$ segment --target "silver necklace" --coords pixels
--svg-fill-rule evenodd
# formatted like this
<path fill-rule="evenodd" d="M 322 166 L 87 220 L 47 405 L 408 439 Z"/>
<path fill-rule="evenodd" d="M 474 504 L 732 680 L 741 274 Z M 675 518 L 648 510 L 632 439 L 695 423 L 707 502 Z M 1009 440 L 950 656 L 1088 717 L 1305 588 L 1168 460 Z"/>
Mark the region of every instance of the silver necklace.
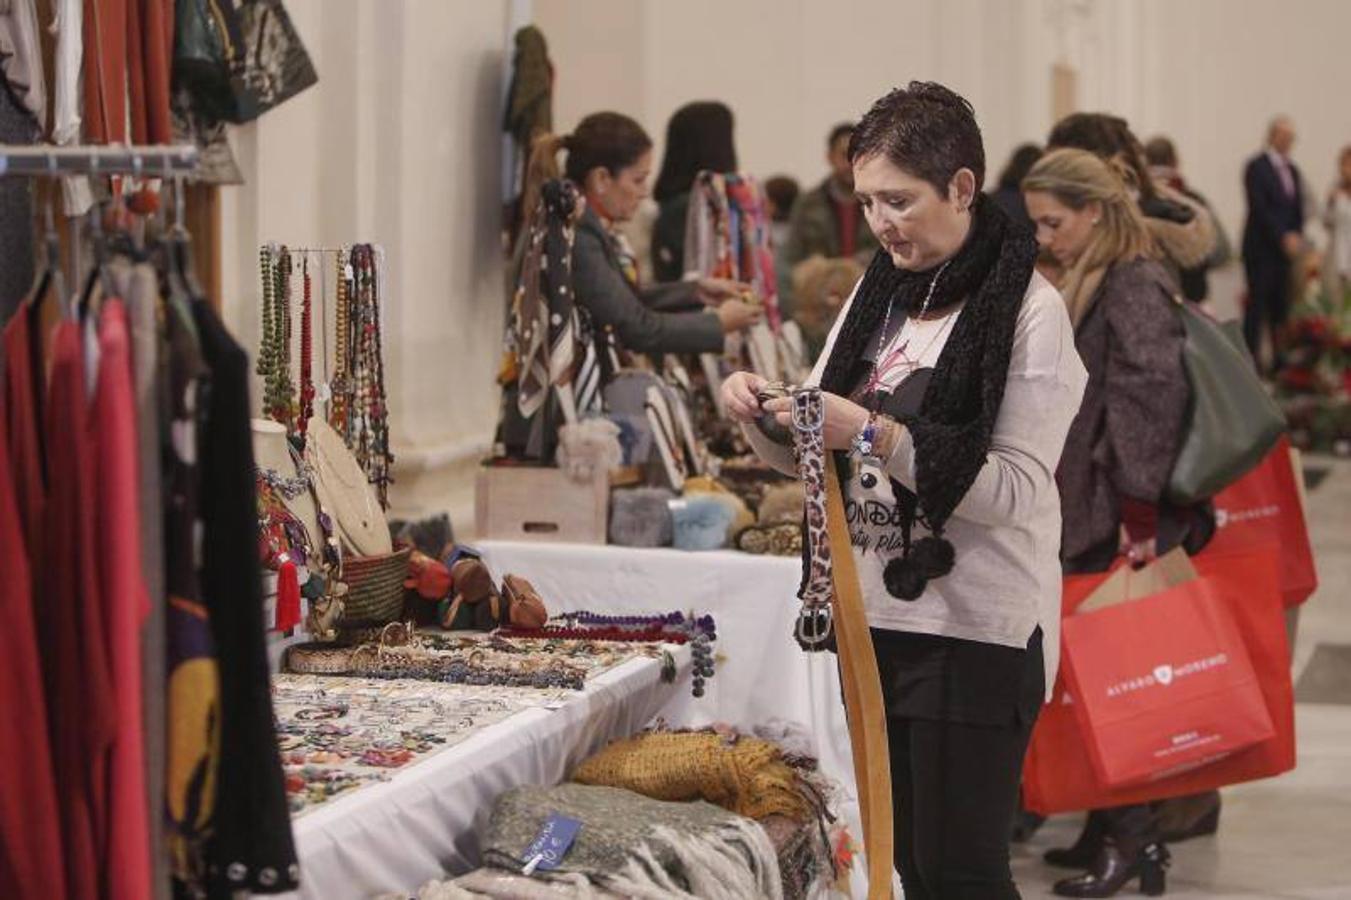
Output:
<path fill-rule="evenodd" d="M 298 496 L 310 489 L 312 476 L 312 469 L 301 460 L 296 460 L 297 475 L 293 477 L 288 477 L 274 470 L 259 466 L 255 467 L 259 476 L 267 484 L 279 493 L 287 501 L 295 500 Z"/>
<path fill-rule="evenodd" d="M 888 304 L 879 338 L 879 345 L 877 360 L 881 360 L 889 354 L 904 328 L 898 328 L 898 333 L 894 336 L 883 346 L 889 327 L 889 323 L 894 305 L 894 300 Z M 923 319 L 929 310 L 939 279 L 953 260 L 950 258 L 945 261 L 932 278 L 918 318 Z"/>

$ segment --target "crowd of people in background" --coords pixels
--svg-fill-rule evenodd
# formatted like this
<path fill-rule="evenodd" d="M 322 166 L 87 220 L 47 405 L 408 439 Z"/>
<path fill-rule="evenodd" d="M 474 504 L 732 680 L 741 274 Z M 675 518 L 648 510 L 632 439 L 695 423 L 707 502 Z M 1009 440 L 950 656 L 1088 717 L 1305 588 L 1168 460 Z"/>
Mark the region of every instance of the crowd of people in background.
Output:
<path fill-rule="evenodd" d="M 1056 473 L 1063 518 L 1061 569 L 1068 574 L 1106 571 L 1120 555 L 1141 564 L 1178 545 L 1196 553 L 1216 528 L 1210 505 L 1178 506 L 1167 501 L 1167 482 L 1192 394 L 1182 362 L 1183 328 L 1170 306 L 1181 301 L 1208 308 L 1211 271 L 1231 261 L 1235 250 L 1211 205 L 1185 178 L 1178 149 L 1165 135 L 1142 142 L 1122 117 L 1101 113 L 1073 113 L 1055 124 L 1044 142 L 1018 145 L 991 184 L 982 186 L 983 158 L 964 216 L 990 206 L 1015 227 L 1036 235 L 1036 271 L 1059 290 L 1088 379 Z M 666 127 L 665 154 L 652 187 L 652 143 L 638 122 L 614 112 L 592 114 L 568 136 L 536 138 L 530 169 L 539 177 L 559 174 L 558 153 L 568 154 L 562 172 L 585 195 L 572 262 L 575 299 L 625 351 L 656 353 L 719 352 L 726 338 L 762 320 L 758 300 L 735 283 L 694 277 L 687 266 L 685 242 L 691 191 L 700 172 L 737 173 L 733 111 L 721 102 L 696 102 L 678 109 Z M 880 256 L 878 232 L 888 220 L 864 205 L 854 180 L 861 158 L 853 123 L 840 123 L 824 136 L 826 174 L 807 189 L 785 175 L 768 176 L 762 183 L 773 239 L 780 311 L 798 326 L 810 357 L 827 348 L 834 323 Z M 1269 375 L 1283 366 L 1282 333 L 1310 245 L 1305 226 L 1320 216 L 1329 234 L 1324 272 L 1341 290 L 1351 283 L 1351 146 L 1342 151 L 1337 180 L 1320 205 L 1291 157 L 1296 131 L 1287 117 L 1271 121 L 1265 147 L 1247 163 L 1242 180 L 1248 208 L 1240 248 L 1247 287 L 1242 330 L 1260 370 Z M 1058 895 L 1110 897 L 1135 877 L 1160 885 L 1170 843 L 1212 832 L 1219 825 L 1219 795 L 1215 793 L 1160 803 L 1093 811 L 1075 845 L 1046 853 L 1047 863 L 1082 870 L 1056 885 Z M 1011 836 L 1025 838 L 1037 826 L 1036 816 L 1020 815 Z M 658 204 L 655 218 L 640 215 L 649 194 Z"/>
<path fill-rule="evenodd" d="M 632 191 L 632 209 L 611 210 L 603 193 L 587 192 L 596 216 L 587 222 L 602 225 L 630 294 L 622 303 L 603 290 L 595 297 L 636 351 L 683 349 L 653 336 L 660 331 L 682 335 L 695 319 L 669 320 L 660 316 L 673 313 L 719 314 L 718 330 L 709 319 L 701 349 L 712 349 L 720 333 L 737 331 L 759 320 L 755 312 L 736 305 L 720 312 L 716 303 L 702 308 L 698 298 L 655 288 L 686 280 L 684 240 L 691 187 L 699 171 L 739 172 L 732 109 L 719 101 L 699 101 L 678 108 L 667 124 L 664 157 L 652 183 L 651 141 L 638 123 L 624 117 L 628 137 L 604 154 L 606 164 L 623 163 Z M 1300 276 L 1313 248 L 1305 226 L 1320 219 L 1328 235 L 1322 269 L 1329 285 L 1341 290 L 1351 283 L 1351 145 L 1341 152 L 1336 180 L 1320 205 L 1290 156 L 1296 138 L 1293 124 L 1283 116 L 1270 122 L 1265 147 L 1245 164 L 1243 182 L 1248 209 L 1240 247 L 1247 287 L 1242 300 L 1244 339 L 1265 373 L 1272 376 L 1283 364 L 1281 335 Z M 1030 224 L 1023 181 L 1047 151 L 1065 147 L 1082 149 L 1104 158 L 1133 198 L 1176 289 L 1186 300 L 1201 304 L 1211 299 L 1210 272 L 1233 261 L 1235 248 L 1208 199 L 1187 182 L 1174 141 L 1159 134 L 1142 143 L 1119 116 L 1078 112 L 1055 124 L 1043 145 L 1030 142 L 1015 147 L 986 193 L 1015 219 Z M 824 141 L 825 177 L 809 189 L 785 174 L 762 179 L 774 247 L 780 310 L 798 325 L 809 357 L 820 352 L 831 323 L 879 246 L 855 196 L 848 148 L 854 125 L 844 121 L 830 129 Z M 1047 250 L 1038 268 L 1054 281 L 1065 275 L 1060 261 Z M 590 116 L 577 132 L 584 137 L 600 120 Z M 723 296 L 706 290 L 700 295 L 709 302 Z M 625 180 L 602 165 L 610 180 Z M 643 147 L 642 166 L 632 150 Z"/>
<path fill-rule="evenodd" d="M 1351 275 L 1351 145 L 1339 154 L 1337 177 L 1314 216 L 1316 200 L 1290 156 L 1295 137 L 1294 125 L 1284 116 L 1271 121 L 1264 148 L 1246 163 L 1243 181 L 1247 212 L 1241 247 L 1247 289 L 1242 303 L 1245 339 L 1268 374 L 1281 366 L 1280 336 L 1298 280 L 1298 265 L 1314 250 L 1305 226 L 1319 218 L 1328 234 L 1322 268 L 1330 285 L 1345 290 Z M 1044 146 L 1030 142 L 1015 147 L 987 193 L 1014 217 L 1029 222 L 1022 182 L 1047 149 L 1078 147 L 1116 161 L 1119 176 L 1134 195 L 1183 297 L 1199 304 L 1211 298 L 1209 272 L 1235 261 L 1235 247 L 1209 200 L 1187 182 L 1174 141 L 1160 134 L 1141 144 L 1122 118 L 1100 114 L 1073 114 L 1055 125 Z M 847 149 L 853 125 L 847 122 L 832 127 L 825 141 L 828 175 L 806 191 L 789 175 L 772 175 L 762 183 L 772 211 L 781 308 L 801 325 L 809 348 L 818 353 L 826 330 L 849 293 L 840 286 L 856 282 L 877 246 L 855 199 Z M 688 185 L 696 170 L 735 171 L 732 112 L 722 103 L 692 103 L 675 112 L 668 127 L 667 155 L 654 196 L 662 208 L 653 232 L 652 270 L 659 280 L 679 280 L 679 252 Z M 1044 270 L 1053 270 L 1056 262 L 1048 255 L 1043 260 Z M 684 193 L 674 187 L 684 178 Z"/>

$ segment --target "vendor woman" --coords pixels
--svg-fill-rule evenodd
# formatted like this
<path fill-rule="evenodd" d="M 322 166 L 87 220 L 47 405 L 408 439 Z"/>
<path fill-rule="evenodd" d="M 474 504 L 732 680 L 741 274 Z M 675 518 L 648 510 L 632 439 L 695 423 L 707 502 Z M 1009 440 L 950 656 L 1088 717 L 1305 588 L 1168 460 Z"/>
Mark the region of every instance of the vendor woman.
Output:
<path fill-rule="evenodd" d="M 597 327 L 611 329 L 623 349 L 636 352 L 667 353 L 722 353 L 726 334 L 740 331 L 759 321 L 763 313 L 747 285 L 723 279 L 704 278 L 639 289 L 635 257 L 614 228 L 631 219 L 650 192 L 648 181 L 652 168 L 652 141 L 637 122 L 613 111 L 587 115 L 570 135 L 543 135 L 534 140 L 526 198 L 527 209 L 533 205 L 532 194 L 545 179 L 558 176 L 557 155 L 567 152 L 562 174 L 579 187 L 585 199 L 585 210 L 577 226 L 572 262 L 575 299 L 589 311 Z"/>
<path fill-rule="evenodd" d="M 824 444 L 853 463 L 844 488 L 847 514 L 883 686 L 892 770 L 895 859 L 908 900 L 1019 897 L 1009 866 L 1008 841 L 1028 738 L 1058 663 L 1061 519 L 1054 473 L 1087 380 L 1064 304 L 1054 287 L 1034 271 L 1035 236 L 981 194 L 985 165 L 981 135 L 969 102 L 941 85 L 915 82 L 878 99 L 854 131 L 849 150 L 857 197 L 881 247 L 841 313 L 809 381 L 825 391 Z M 739 372 L 724 383 L 723 398 L 762 458 L 786 472 L 793 472 L 792 454 L 753 424 L 766 411 L 789 425 L 789 400 L 759 401 L 763 378 Z"/>

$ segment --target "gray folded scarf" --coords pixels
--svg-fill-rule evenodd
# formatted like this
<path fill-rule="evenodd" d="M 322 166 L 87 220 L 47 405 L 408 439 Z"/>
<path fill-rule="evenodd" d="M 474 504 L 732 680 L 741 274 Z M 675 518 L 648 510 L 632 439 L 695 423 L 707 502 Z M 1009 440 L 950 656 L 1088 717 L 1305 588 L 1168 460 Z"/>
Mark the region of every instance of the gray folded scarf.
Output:
<path fill-rule="evenodd" d="M 624 896 L 636 898 L 706 898 L 710 900 L 740 900 L 747 897 L 783 898 L 779 867 L 774 848 L 760 824 L 704 802 L 674 803 L 653 800 L 626 790 L 565 783 L 553 788 L 529 786 L 515 788 L 500 796 L 482 838 L 484 864 L 518 872 L 526 865 L 521 857 L 550 815 L 556 813 L 579 820 L 583 824 L 574 842 L 556 870 L 535 873 L 535 877 L 572 879 L 579 874 L 594 884 Z"/>

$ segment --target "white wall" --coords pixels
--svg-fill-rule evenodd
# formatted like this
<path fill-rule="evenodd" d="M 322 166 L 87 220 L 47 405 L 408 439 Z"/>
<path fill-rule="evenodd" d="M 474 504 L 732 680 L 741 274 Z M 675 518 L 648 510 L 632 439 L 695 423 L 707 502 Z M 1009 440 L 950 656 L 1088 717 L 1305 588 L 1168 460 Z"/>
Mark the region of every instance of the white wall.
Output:
<path fill-rule="evenodd" d="M 1025 140 L 1043 141 L 1051 125 L 1050 69 L 1062 57 L 1079 69 L 1079 109 L 1111 111 L 1126 116 L 1143 140 L 1161 131 L 1174 137 L 1189 177 L 1211 198 L 1231 231 L 1242 222 L 1241 166 L 1258 149 L 1266 121 L 1278 111 L 1292 114 L 1302 136 L 1294 154 L 1320 195 L 1332 179 L 1335 155 L 1351 138 L 1351 117 L 1345 113 L 1351 80 L 1345 37 L 1351 33 L 1351 4 L 1345 0 L 858 0 L 680 0 L 534 0 L 535 20 L 547 34 L 559 73 L 556 124 L 566 131 L 588 112 L 610 107 L 639 118 L 659 145 L 670 113 L 692 99 L 723 99 L 737 115 L 737 145 L 744 169 L 763 176 L 784 172 L 808 185 L 824 176 L 824 138 L 833 123 L 860 115 L 885 90 L 913 79 L 941 80 L 973 101 L 985 135 L 988 177 L 994 179 L 1013 146 Z"/>

